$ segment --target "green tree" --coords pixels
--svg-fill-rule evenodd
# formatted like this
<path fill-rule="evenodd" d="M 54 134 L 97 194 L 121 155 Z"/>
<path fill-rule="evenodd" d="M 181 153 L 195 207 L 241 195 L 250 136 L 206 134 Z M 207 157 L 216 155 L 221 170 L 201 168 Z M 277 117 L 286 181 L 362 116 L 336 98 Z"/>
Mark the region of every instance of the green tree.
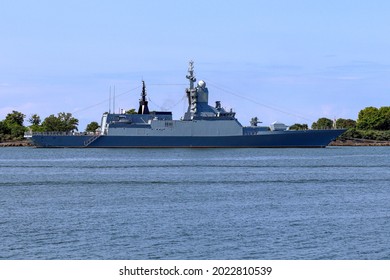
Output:
<path fill-rule="evenodd" d="M 316 121 L 318 122 L 314 122 L 311 127 L 313 129 L 331 129 L 333 126 L 333 121 L 331 119 L 325 118 L 320 118 Z"/>
<path fill-rule="evenodd" d="M 28 121 L 33 125 L 40 125 L 41 123 L 41 119 L 39 115 L 35 114 L 33 114 L 29 119 Z"/>
<path fill-rule="evenodd" d="M 45 119 L 42 123 L 43 130 L 46 131 L 68 132 L 75 130 L 77 131 L 78 130 L 77 125 L 78 127 L 78 119 L 74 118 L 71 113 L 66 113 L 62 112 L 57 115 L 58 116 L 51 115 Z"/>
<path fill-rule="evenodd" d="M 137 111 L 133 108 L 134 109 L 130 109 L 125 112 L 125 114 L 137 114 Z"/>
<path fill-rule="evenodd" d="M 360 129 L 365 130 L 374 129 L 378 126 L 379 118 L 379 110 L 375 107 L 366 107 L 366 108 L 360 111 L 358 115 L 357 124 L 357 128 Z"/>
<path fill-rule="evenodd" d="M 15 123 L 11 123 L 13 124 L 9 124 L 8 126 L 10 130 L 10 133 L 11 139 L 23 139 L 26 128 L 23 126 L 22 126 Z"/>
<path fill-rule="evenodd" d="M 10 123 L 20 125 L 18 126 L 23 126 L 23 122 L 24 122 L 25 115 L 20 112 L 16 111 L 12 111 L 12 113 L 7 114 L 5 121 L 6 123 Z"/>
<path fill-rule="evenodd" d="M 293 125 L 289 127 L 289 130 L 306 130 L 308 129 L 308 125 L 306 124 L 302 124 L 297 123 L 293 124 Z"/>
<path fill-rule="evenodd" d="M 12 113 L 7 114 L 2 126 L 3 126 L 2 130 L 6 133 L 3 134 L 7 135 L 8 134 L 10 139 L 22 139 L 24 135 L 25 129 L 23 125 L 24 120 L 25 116 L 23 113 L 16 111 L 12 111 Z"/>
<path fill-rule="evenodd" d="M 89 123 L 86 128 L 86 131 L 89 132 L 94 132 L 100 127 L 98 123 L 94 121 L 90 123 Z"/>
<path fill-rule="evenodd" d="M 32 124 L 31 125 L 29 128 L 34 132 L 43 132 L 44 130 L 43 126 L 41 124 L 41 119 L 39 115 L 35 114 L 33 114 L 29 119 L 28 121 Z"/>
<path fill-rule="evenodd" d="M 390 106 L 385 106 L 387 107 L 383 107 L 379 108 L 378 113 L 378 117 L 379 115 L 377 126 L 376 124 L 376 129 L 381 130 L 390 130 Z"/>
<path fill-rule="evenodd" d="M 348 129 L 353 128 L 356 126 L 356 121 L 355 121 L 351 119 L 346 119 L 340 118 L 336 120 L 336 128 L 344 128 Z"/>
<path fill-rule="evenodd" d="M 71 113 L 67 113 L 63 112 L 61 113 L 59 113 L 58 116 L 64 127 L 64 130 L 62 131 L 71 131 L 75 130 L 78 131 L 78 119 L 74 118 Z"/>
<path fill-rule="evenodd" d="M 57 117 L 53 114 L 45 118 L 43 122 L 42 121 L 42 126 L 44 131 L 62 131 L 61 123 L 58 117 Z"/>
<path fill-rule="evenodd" d="M 1 142 L 7 139 L 8 135 L 10 134 L 10 130 L 7 125 L 3 122 L 5 121 L 0 121 L 0 142 Z"/>
<path fill-rule="evenodd" d="M 0 134 L 6 135 L 4 134 L 10 134 L 10 131 L 7 125 L 6 125 L 4 121 L 0 121 Z"/>

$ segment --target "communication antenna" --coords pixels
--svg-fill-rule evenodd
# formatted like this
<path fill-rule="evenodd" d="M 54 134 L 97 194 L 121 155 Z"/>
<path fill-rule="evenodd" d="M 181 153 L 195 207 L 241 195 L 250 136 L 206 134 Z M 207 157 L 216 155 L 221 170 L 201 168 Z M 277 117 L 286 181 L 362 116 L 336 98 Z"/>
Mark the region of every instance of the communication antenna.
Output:
<path fill-rule="evenodd" d="M 108 110 L 110 114 L 111 112 L 111 85 L 109 88 L 109 110 Z"/>
<path fill-rule="evenodd" d="M 113 92 L 113 112 L 115 115 L 115 87 L 114 85 Z"/>

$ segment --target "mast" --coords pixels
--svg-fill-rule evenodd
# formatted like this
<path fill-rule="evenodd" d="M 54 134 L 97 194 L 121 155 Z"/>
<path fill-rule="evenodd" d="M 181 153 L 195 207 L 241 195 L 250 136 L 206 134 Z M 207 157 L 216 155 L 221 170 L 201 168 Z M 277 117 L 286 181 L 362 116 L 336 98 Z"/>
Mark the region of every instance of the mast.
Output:
<path fill-rule="evenodd" d="M 196 82 L 196 79 L 194 75 L 194 65 L 193 67 L 194 62 L 191 60 L 189 63 L 188 71 L 188 75 L 186 75 L 186 78 L 189 79 L 190 84 L 190 88 L 188 89 L 194 89 L 194 82 Z"/>
<path fill-rule="evenodd" d="M 190 86 L 189 88 L 186 88 L 186 90 L 188 101 L 188 105 L 189 105 L 187 114 L 188 113 L 192 115 L 197 113 L 197 91 L 195 87 L 194 89 L 194 82 L 196 82 L 196 78 L 194 74 L 194 65 L 193 67 L 194 62 L 192 60 L 189 62 L 188 73 L 185 77 L 189 80 Z"/>
<path fill-rule="evenodd" d="M 116 96 L 114 95 L 116 95 L 115 90 L 115 86 L 114 84 L 113 91 L 113 112 L 115 115 L 115 100 Z"/>
<path fill-rule="evenodd" d="M 148 103 L 148 101 L 146 99 L 146 88 L 145 83 L 146 82 L 142 81 L 142 89 L 141 98 L 139 102 L 139 105 L 138 114 L 149 114 Z"/>
<path fill-rule="evenodd" d="M 107 112 L 111 113 L 111 87 L 110 85 L 109 92 L 109 111 Z"/>

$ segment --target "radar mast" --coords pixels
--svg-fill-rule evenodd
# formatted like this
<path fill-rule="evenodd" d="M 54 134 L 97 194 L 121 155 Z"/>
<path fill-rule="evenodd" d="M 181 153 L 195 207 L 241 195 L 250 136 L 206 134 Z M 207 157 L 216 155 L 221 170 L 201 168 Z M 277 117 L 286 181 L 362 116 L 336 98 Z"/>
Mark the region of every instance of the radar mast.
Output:
<path fill-rule="evenodd" d="M 196 82 L 196 78 L 194 74 L 194 65 L 193 67 L 194 62 L 192 60 L 189 62 L 188 73 L 186 77 L 189 81 L 190 85 L 189 88 L 186 88 L 186 92 L 188 100 L 188 109 L 187 113 L 192 116 L 197 113 L 197 104 L 198 100 L 197 99 L 198 97 L 197 90 L 194 86 L 194 82 Z"/>
<path fill-rule="evenodd" d="M 142 89 L 141 98 L 139 102 L 140 106 L 139 104 L 138 114 L 149 114 L 148 103 L 148 101 L 146 99 L 146 88 L 145 83 L 146 82 L 142 81 Z"/>

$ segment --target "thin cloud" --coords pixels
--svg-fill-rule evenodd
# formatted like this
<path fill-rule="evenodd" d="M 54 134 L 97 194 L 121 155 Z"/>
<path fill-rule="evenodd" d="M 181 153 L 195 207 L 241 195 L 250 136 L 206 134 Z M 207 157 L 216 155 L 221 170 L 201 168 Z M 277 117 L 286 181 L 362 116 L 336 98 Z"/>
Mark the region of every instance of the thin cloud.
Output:
<path fill-rule="evenodd" d="M 357 80 L 361 80 L 365 79 L 363 77 L 353 76 L 339 76 L 341 77 L 336 77 L 337 80 L 343 80 L 352 81 Z"/>

